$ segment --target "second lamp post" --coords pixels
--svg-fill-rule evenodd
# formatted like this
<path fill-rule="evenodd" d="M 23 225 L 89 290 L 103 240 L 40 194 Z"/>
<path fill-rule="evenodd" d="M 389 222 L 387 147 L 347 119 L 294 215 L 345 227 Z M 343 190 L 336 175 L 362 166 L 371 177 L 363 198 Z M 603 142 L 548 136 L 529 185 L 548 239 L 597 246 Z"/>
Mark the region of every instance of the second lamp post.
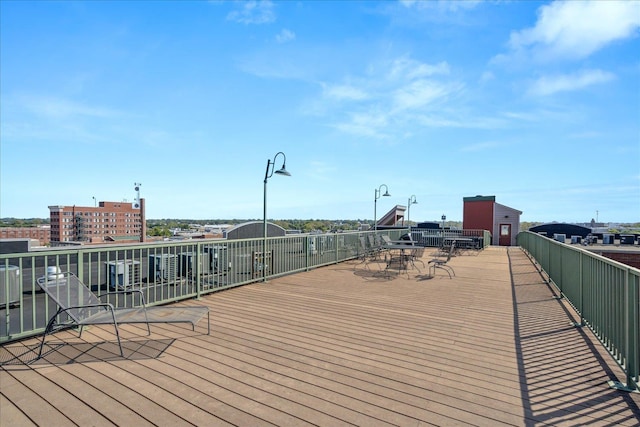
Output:
<path fill-rule="evenodd" d="M 374 231 L 377 231 L 377 201 L 381 196 L 381 192 L 382 187 L 385 187 L 385 192 L 382 196 L 384 196 L 389 197 L 390 195 L 388 191 L 388 186 L 387 188 L 386 184 L 382 184 L 378 189 L 375 189 L 374 200 Z"/>
<path fill-rule="evenodd" d="M 275 171 L 276 174 L 287 176 L 292 176 L 286 169 L 286 155 L 282 152 L 278 152 L 274 157 L 272 162 L 269 158 L 267 163 L 264 181 L 264 192 L 263 215 L 263 236 L 262 265 L 263 281 L 266 282 L 266 270 L 267 262 L 271 262 L 273 260 L 267 260 L 266 248 L 267 246 L 267 180 L 273 175 L 276 158 L 281 154 L 283 158 L 283 164 L 281 169 Z"/>
<path fill-rule="evenodd" d="M 410 209 L 412 204 L 417 204 L 416 196 L 414 195 L 413 195 L 408 199 L 407 212 L 407 224 L 410 228 L 411 227 L 410 220 Z"/>

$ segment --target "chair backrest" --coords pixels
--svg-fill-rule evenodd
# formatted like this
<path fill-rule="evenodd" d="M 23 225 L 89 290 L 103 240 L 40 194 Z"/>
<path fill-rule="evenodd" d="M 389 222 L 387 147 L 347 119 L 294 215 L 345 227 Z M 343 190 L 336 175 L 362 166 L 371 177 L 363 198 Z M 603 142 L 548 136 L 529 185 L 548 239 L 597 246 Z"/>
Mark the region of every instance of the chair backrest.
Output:
<path fill-rule="evenodd" d="M 368 251 L 367 242 L 364 236 L 359 236 L 360 248 L 363 252 L 367 252 Z"/>
<path fill-rule="evenodd" d="M 455 249 L 455 241 L 452 241 L 447 255 L 446 262 L 448 262 L 451 258 Z"/>
<path fill-rule="evenodd" d="M 383 242 L 383 244 L 391 244 L 391 240 L 389 236 L 387 235 L 382 235 L 380 236 Z"/>
<path fill-rule="evenodd" d="M 44 276 L 37 279 L 38 284 L 48 296 L 54 300 L 60 308 L 65 309 L 70 318 L 77 323 L 81 323 L 86 319 L 106 309 L 103 307 L 86 307 L 103 303 L 91 291 L 77 276 L 70 272 Z"/>

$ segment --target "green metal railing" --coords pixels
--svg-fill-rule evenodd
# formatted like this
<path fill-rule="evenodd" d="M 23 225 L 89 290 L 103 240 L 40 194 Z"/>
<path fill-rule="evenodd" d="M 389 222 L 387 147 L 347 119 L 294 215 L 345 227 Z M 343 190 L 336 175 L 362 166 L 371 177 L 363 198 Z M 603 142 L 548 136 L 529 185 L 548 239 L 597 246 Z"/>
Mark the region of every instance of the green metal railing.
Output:
<path fill-rule="evenodd" d="M 220 290 L 306 270 L 359 257 L 367 250 L 362 244 L 368 234 L 387 235 L 392 239 L 397 239 L 409 229 L 392 229 L 367 232 L 297 235 L 267 238 L 265 254 L 263 254 L 263 239 L 221 240 L 195 240 L 125 245 L 68 247 L 23 253 L 0 255 L 0 344 L 42 333 L 48 320 L 57 310 L 56 304 L 42 293 L 36 283 L 37 278 L 60 271 L 74 273 L 98 295 L 117 289 L 137 288 L 142 290 L 147 304 L 156 305 L 192 298 Z M 129 297 L 111 301 L 119 307 L 130 303 Z"/>
<path fill-rule="evenodd" d="M 580 317 L 580 325 L 589 327 L 624 371 L 626 375 L 626 384 L 611 383 L 614 387 L 638 392 L 640 363 L 640 270 L 598 255 L 581 248 L 565 244 L 531 232 L 520 232 L 517 237 L 517 242 L 534 260 L 548 276 L 551 283 L 574 308 Z"/>
<path fill-rule="evenodd" d="M 483 249 L 491 245 L 492 233 L 486 230 L 472 229 L 426 229 L 412 228 L 411 233 L 412 239 L 420 245 L 427 247 L 442 247 L 447 241 L 447 239 L 462 239 L 468 241 L 463 245 L 462 242 L 457 243 L 471 249 Z"/>

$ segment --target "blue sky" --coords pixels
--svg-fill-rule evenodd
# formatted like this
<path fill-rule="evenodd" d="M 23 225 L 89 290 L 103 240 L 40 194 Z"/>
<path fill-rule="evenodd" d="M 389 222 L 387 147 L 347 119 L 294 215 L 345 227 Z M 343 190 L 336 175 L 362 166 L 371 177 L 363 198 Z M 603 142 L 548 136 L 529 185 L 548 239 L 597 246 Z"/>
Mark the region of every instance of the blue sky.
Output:
<path fill-rule="evenodd" d="M 411 206 L 411 220 L 462 219 L 463 196 L 495 195 L 497 202 L 523 211 L 522 221 L 640 221 L 640 2 L 428 1 L 286 1 L 137 2 L 119 1 L 1 1 L 0 6 L 0 96 L 1 180 L 0 217 L 49 217 L 48 205 L 93 205 L 93 200 L 134 201 L 134 182 L 142 183 L 141 194 L 147 201 L 147 218 L 262 218 L 264 177 L 267 160 L 284 151 L 291 177 L 272 176 L 268 181 L 268 217 L 274 219 L 373 219 L 375 190 L 386 184 L 391 196 L 378 199 L 378 216 L 415 194 L 418 204 Z M 284 157 L 276 157 L 277 169 Z"/>

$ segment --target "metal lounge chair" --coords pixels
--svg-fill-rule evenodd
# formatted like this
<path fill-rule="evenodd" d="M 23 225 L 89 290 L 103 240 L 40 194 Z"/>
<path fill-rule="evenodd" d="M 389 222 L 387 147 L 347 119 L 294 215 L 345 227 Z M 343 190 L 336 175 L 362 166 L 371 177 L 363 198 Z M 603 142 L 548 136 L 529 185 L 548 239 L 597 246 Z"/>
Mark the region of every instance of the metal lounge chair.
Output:
<path fill-rule="evenodd" d="M 149 323 L 190 323 L 195 331 L 195 326 L 206 314 L 207 318 L 207 334 L 210 334 L 210 327 L 209 308 L 204 306 L 192 307 L 160 306 L 146 307 L 142 291 L 138 289 L 110 292 L 97 296 L 72 272 L 49 274 L 36 280 L 38 284 L 60 307 L 50 319 L 43 335 L 37 359 L 41 358 L 46 336 L 59 330 L 75 326 L 79 327 L 81 337 L 83 327 L 87 325 L 113 324 L 120 351 L 120 356 L 124 357 L 118 326 L 120 324 L 146 324 L 148 335 L 151 334 Z M 111 303 L 101 300 L 102 297 L 116 293 L 121 294 L 140 294 L 141 306 L 128 308 L 115 308 Z M 66 314 L 67 320 L 62 323 L 58 323 L 60 316 Z"/>
<path fill-rule="evenodd" d="M 449 277 L 452 278 L 452 272 L 455 277 L 455 272 L 452 267 L 448 263 L 452 256 L 455 249 L 455 242 L 452 242 L 447 253 L 447 257 L 437 257 L 433 259 L 428 262 L 430 268 L 433 268 L 433 275 L 435 275 L 435 269 L 440 268 L 444 270 L 448 273 Z"/>

